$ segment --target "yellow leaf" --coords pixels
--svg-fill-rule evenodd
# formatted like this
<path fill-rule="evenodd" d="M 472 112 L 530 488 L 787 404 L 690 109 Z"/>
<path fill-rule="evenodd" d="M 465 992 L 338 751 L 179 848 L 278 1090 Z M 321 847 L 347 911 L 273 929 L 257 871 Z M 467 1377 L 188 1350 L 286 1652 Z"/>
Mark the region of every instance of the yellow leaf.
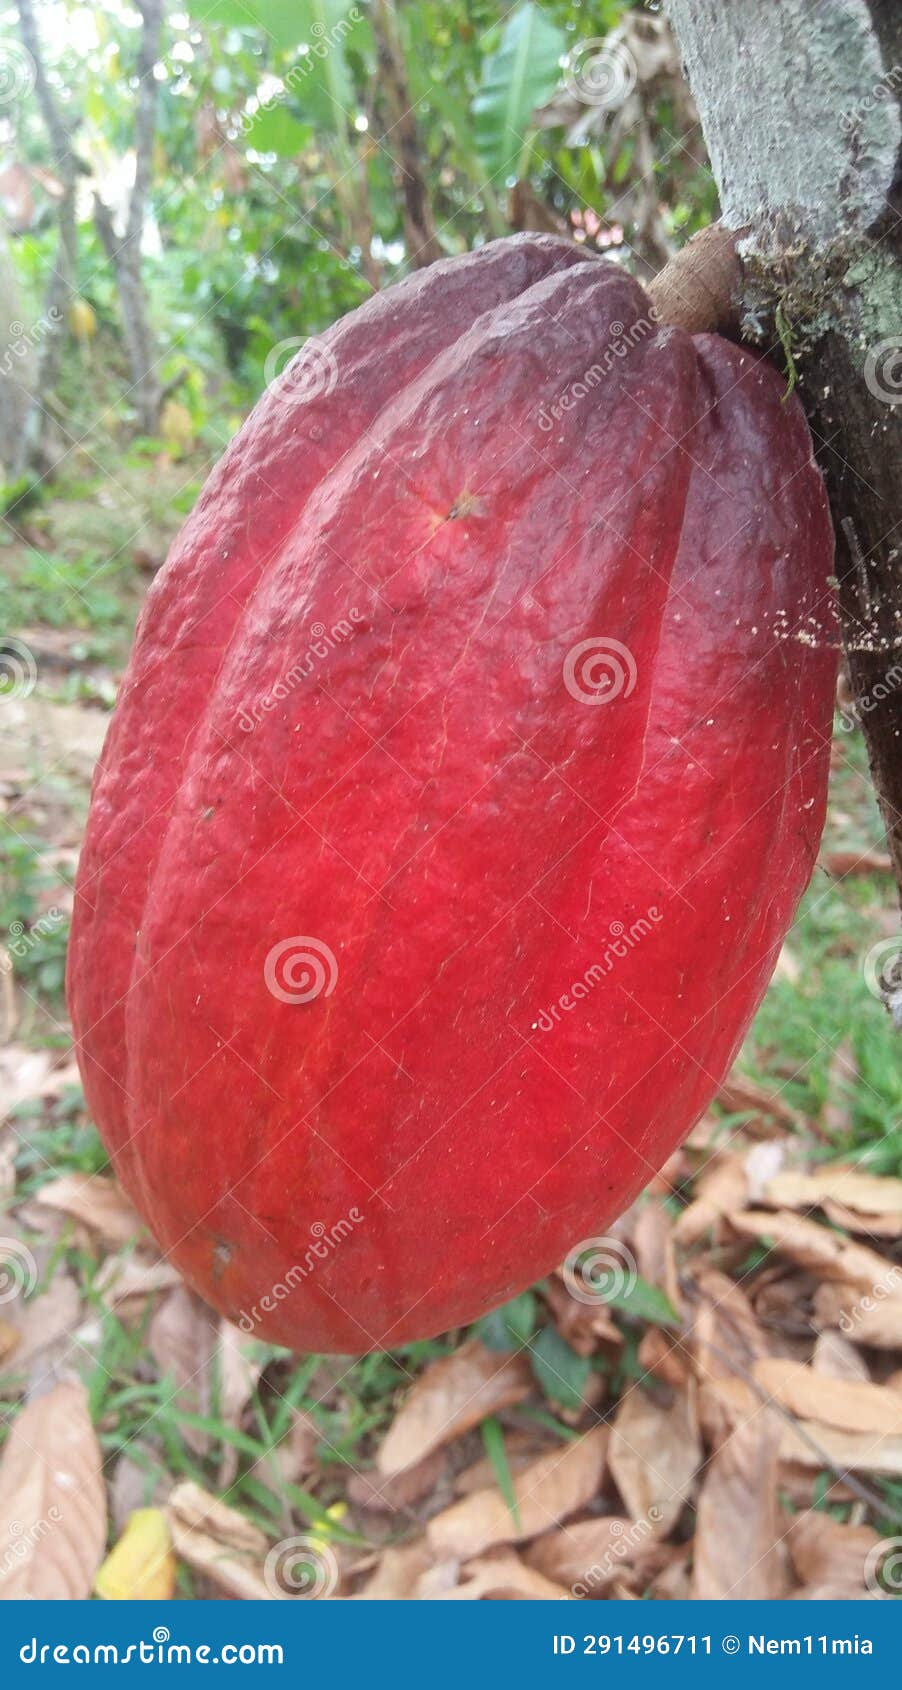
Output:
<path fill-rule="evenodd" d="M 95 1593 L 102 1598 L 120 1600 L 135 1599 L 156 1600 L 172 1598 L 175 1589 L 176 1567 L 167 1520 L 163 1512 L 155 1507 L 135 1511 L 130 1517 L 122 1535 L 98 1571 L 95 1581 Z"/>
<path fill-rule="evenodd" d="M 87 301 L 76 297 L 70 304 L 68 315 L 69 327 L 75 339 L 80 342 L 86 344 L 92 340 L 96 332 L 96 317 L 93 309 Z"/>
<path fill-rule="evenodd" d="M 194 430 L 191 415 L 187 408 L 177 400 L 168 399 L 161 410 L 159 429 L 161 437 L 173 454 L 180 455 L 190 450 L 193 443 Z"/>

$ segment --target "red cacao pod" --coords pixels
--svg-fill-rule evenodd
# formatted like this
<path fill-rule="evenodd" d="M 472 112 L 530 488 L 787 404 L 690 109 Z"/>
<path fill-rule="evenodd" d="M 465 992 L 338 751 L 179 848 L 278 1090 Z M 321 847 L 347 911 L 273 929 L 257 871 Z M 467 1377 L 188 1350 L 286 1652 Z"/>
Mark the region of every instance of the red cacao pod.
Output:
<path fill-rule="evenodd" d="M 428 269 L 343 319 L 268 391 L 214 472 L 150 594 L 97 779 L 77 888 L 69 996 L 88 1099 L 119 1175 L 162 1246 L 209 1302 L 277 1343 L 345 1354 L 419 1338 L 471 1319 L 525 1286 L 622 1211 L 698 1118 L 737 1052 L 813 864 L 823 819 L 835 664 L 827 585 L 833 551 L 827 509 L 802 412 L 768 364 L 725 340 L 657 325 L 641 288 L 616 267 L 551 238 L 525 235 Z"/>

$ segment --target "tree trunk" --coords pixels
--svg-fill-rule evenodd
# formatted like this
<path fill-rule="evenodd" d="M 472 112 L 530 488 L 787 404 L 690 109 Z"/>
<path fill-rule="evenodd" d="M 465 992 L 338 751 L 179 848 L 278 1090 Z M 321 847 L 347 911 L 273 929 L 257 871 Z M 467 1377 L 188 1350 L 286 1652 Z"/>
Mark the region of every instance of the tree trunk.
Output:
<path fill-rule="evenodd" d="M 95 221 L 100 238 L 116 274 L 123 332 L 132 380 L 131 394 L 143 433 L 154 434 L 158 424 L 161 401 L 161 388 L 153 336 L 150 326 L 141 266 L 141 247 L 151 181 L 158 100 L 154 66 L 159 55 L 164 0 L 138 0 L 143 22 L 141 45 L 136 72 L 138 79 L 134 136 L 135 178 L 130 196 L 125 234 L 121 239 L 116 235 L 109 210 L 95 194 Z"/>
<path fill-rule="evenodd" d="M 390 150 L 396 165 L 396 174 L 401 186 L 405 243 L 410 264 L 415 268 L 425 267 L 445 255 L 436 235 L 435 221 L 423 166 L 421 140 L 407 83 L 403 52 L 398 35 L 393 0 L 375 0 L 372 12 L 372 21 L 378 56 L 380 81 L 387 119 L 384 143 Z"/>
<path fill-rule="evenodd" d="M 742 232 L 741 326 L 744 336 L 779 352 L 779 341 L 795 369 L 829 495 L 836 529 L 838 594 L 848 669 L 886 827 L 897 883 L 902 894 L 902 526 L 898 504 L 902 478 L 902 226 L 899 213 L 902 154 L 902 9 L 895 0 L 706 0 L 667 0 L 700 116 L 728 228 Z M 902 1006 L 902 973 L 886 982 L 889 1006 Z"/>
<path fill-rule="evenodd" d="M 42 476 L 51 468 L 52 456 L 49 445 L 52 420 L 50 409 L 62 366 L 67 313 L 75 290 L 77 262 L 76 197 L 78 166 L 70 130 L 47 79 L 32 0 L 20 0 L 19 15 L 22 40 L 35 66 L 35 94 L 50 141 L 54 169 L 64 189 L 59 207 L 57 247 L 45 296 L 36 371 L 17 447 L 9 466 L 11 478 L 18 478 L 31 466 Z"/>

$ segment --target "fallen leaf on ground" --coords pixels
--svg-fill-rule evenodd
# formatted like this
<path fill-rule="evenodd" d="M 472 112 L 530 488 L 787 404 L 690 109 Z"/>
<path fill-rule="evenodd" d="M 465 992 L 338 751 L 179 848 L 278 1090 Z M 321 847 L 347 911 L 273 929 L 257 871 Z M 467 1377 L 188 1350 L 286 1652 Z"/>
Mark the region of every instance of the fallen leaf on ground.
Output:
<path fill-rule="evenodd" d="M 80 1600 L 88 1598 L 104 1550 L 106 1535 L 106 1503 L 98 1442 L 89 1416 L 87 1395 L 81 1383 L 65 1381 L 26 1405 L 15 1420 L 0 1461 L 0 1600 Z"/>
<path fill-rule="evenodd" d="M 811 1365 L 815 1371 L 829 1378 L 868 1380 L 870 1376 L 866 1361 L 858 1349 L 837 1331 L 829 1330 L 819 1334 L 815 1344 Z M 895 1389 L 902 1388 L 890 1379 L 889 1384 Z"/>
<path fill-rule="evenodd" d="M 789 1551 L 797 1575 L 809 1589 L 807 1593 L 809 1600 L 816 1590 L 828 1588 L 834 1592 L 833 1599 L 853 1599 L 865 1596 L 865 1578 L 868 1555 L 879 1541 L 877 1532 L 869 1527 L 840 1523 L 823 1511 L 808 1511 L 792 1520 L 787 1533 Z"/>
<path fill-rule="evenodd" d="M 783 1598 L 787 1588 L 785 1558 L 780 1541 L 784 1528 L 777 1501 L 778 1456 L 780 1441 L 780 1423 L 765 1410 L 739 1426 L 716 1451 L 708 1467 L 697 1504 L 691 1595 L 693 1599 L 751 1600 Z"/>
<path fill-rule="evenodd" d="M 578 1597 L 589 1597 L 604 1591 L 632 1564 L 645 1542 L 651 1537 L 653 1529 L 649 1521 L 629 1521 L 617 1516 L 600 1516 L 570 1523 L 562 1530 L 545 1533 L 529 1546 L 524 1555 L 527 1564 Z"/>
<path fill-rule="evenodd" d="M 602 1426 L 541 1457 L 513 1480 L 518 1516 L 517 1522 L 497 1488 L 477 1491 L 430 1520 L 426 1535 L 436 1555 L 470 1558 L 497 1544 L 510 1543 L 530 1538 L 565 1519 L 591 1501 L 600 1487 L 608 1438 L 608 1427 Z"/>
<path fill-rule="evenodd" d="M 704 1455 L 689 1391 L 673 1392 L 668 1403 L 659 1402 L 636 1384 L 622 1398 L 613 1421 L 608 1452 L 608 1465 L 632 1520 L 648 1519 L 658 1535 L 666 1535 L 678 1518 L 685 1503 L 692 1498 L 695 1477 Z"/>
<path fill-rule="evenodd" d="M 786 1170 L 777 1174 L 765 1187 L 765 1201 L 786 1209 L 809 1209 L 831 1199 L 863 1215 L 883 1216 L 893 1214 L 902 1217 L 902 1180 L 863 1173 L 844 1164 L 825 1164 L 811 1171 Z"/>
<path fill-rule="evenodd" d="M 38 1375 L 46 1370 L 61 1346 L 69 1346 L 81 1314 L 81 1300 L 77 1284 L 64 1272 L 60 1270 L 55 1273 L 44 1291 L 25 1299 L 19 1298 L 6 1305 L 5 1312 L 15 1339 L 8 1353 L 8 1364 L 0 1360 L 3 1371 L 18 1373 L 29 1370 L 34 1384 L 35 1371 L 32 1365 L 37 1357 L 41 1357 L 41 1368 L 37 1370 Z"/>
<path fill-rule="evenodd" d="M 244 1411 L 256 1387 L 262 1371 L 262 1361 L 254 1354 L 259 1347 L 230 1322 L 223 1319 L 219 1322 L 216 1361 L 218 1373 L 218 1401 L 219 1417 L 226 1426 L 235 1430 L 239 1430 Z M 220 1488 L 228 1490 L 238 1470 L 239 1454 L 235 1446 L 223 1441 L 218 1478 Z"/>
<path fill-rule="evenodd" d="M 885 1263 L 882 1278 L 868 1291 L 863 1291 L 859 1285 L 825 1284 L 818 1287 L 814 1299 L 814 1319 L 817 1326 L 823 1328 L 837 1327 L 857 1345 L 890 1350 L 902 1348 L 902 1266 Z"/>
<path fill-rule="evenodd" d="M 110 1176 L 74 1173 L 64 1175 L 40 1188 L 35 1199 L 38 1205 L 52 1209 L 76 1220 L 98 1234 L 106 1243 L 115 1248 L 127 1244 L 140 1232 L 142 1223 L 116 1181 Z"/>
<path fill-rule="evenodd" d="M 803 1267 L 825 1278 L 857 1285 L 871 1292 L 877 1283 L 887 1278 L 888 1264 L 884 1257 L 864 1246 L 842 1237 L 822 1225 L 786 1210 L 773 1212 L 761 1211 L 731 1212 L 727 1218 L 731 1227 L 742 1235 L 760 1241 L 769 1241 L 777 1251 Z"/>
<path fill-rule="evenodd" d="M 571 1600 L 570 1593 L 522 1562 L 513 1551 L 508 1550 L 500 1554 L 481 1557 L 469 1562 L 463 1569 L 461 1582 L 450 1589 L 434 1592 L 433 1600 L 475 1600 L 492 1597 L 498 1599 Z"/>
<path fill-rule="evenodd" d="M 733 1071 L 717 1093 L 717 1100 L 728 1113 L 749 1113 L 754 1116 L 767 1118 L 789 1127 L 795 1132 L 801 1132 L 804 1128 L 804 1118 L 778 1094 L 770 1092 Z"/>
<path fill-rule="evenodd" d="M 447 1459 L 444 1450 L 433 1451 L 414 1467 L 406 1468 L 399 1473 L 387 1477 L 376 1473 L 352 1473 L 346 1487 L 348 1500 L 368 1510 L 387 1513 L 395 1513 L 408 1509 L 413 1503 L 434 1492 L 445 1469 Z"/>
<path fill-rule="evenodd" d="M 132 1513 L 123 1533 L 106 1558 L 96 1575 L 94 1587 L 96 1594 L 104 1599 L 125 1600 L 168 1600 L 174 1595 L 177 1570 L 167 1518 L 162 1509 L 145 1508 Z"/>
<path fill-rule="evenodd" d="M 263 1566 L 269 1541 L 250 1521 L 216 1497 L 208 1494 L 191 1481 L 176 1486 L 169 1499 L 166 1512 L 175 1552 L 180 1559 L 234 1598 L 250 1600 L 270 1600 L 273 1596 L 263 1577 Z"/>
<path fill-rule="evenodd" d="M 353 1600 L 404 1600 L 416 1598 L 418 1580 L 432 1564 L 432 1555 L 426 1540 L 421 1538 L 414 1543 L 396 1548 L 391 1546 L 384 1552 L 378 1566 L 367 1582 L 354 1596 Z"/>
<path fill-rule="evenodd" d="M 149 1347 L 161 1374 L 170 1379 L 174 1387 L 173 1399 L 179 1410 L 203 1417 L 210 1411 L 210 1373 L 215 1344 L 215 1330 L 209 1311 L 197 1296 L 186 1287 L 180 1286 L 165 1298 L 151 1319 L 148 1335 Z M 180 1424 L 180 1434 L 192 1450 L 200 1455 L 210 1448 L 210 1433 L 189 1424 Z"/>
<path fill-rule="evenodd" d="M 785 1408 L 800 1419 L 817 1420 L 841 1430 L 891 1437 L 902 1436 L 902 1395 L 885 1386 L 864 1380 L 834 1377 L 827 1387 L 823 1376 L 808 1366 L 774 1357 L 759 1361 L 753 1370 L 756 1381 Z"/>
<path fill-rule="evenodd" d="M 503 1355 L 489 1349 L 477 1340 L 471 1340 L 455 1352 L 430 1364 L 416 1381 L 402 1405 L 377 1454 L 377 1467 L 386 1476 L 416 1464 L 434 1449 L 457 1438 L 488 1416 L 527 1398 L 532 1385 L 532 1374 L 527 1358 L 521 1354 Z"/>

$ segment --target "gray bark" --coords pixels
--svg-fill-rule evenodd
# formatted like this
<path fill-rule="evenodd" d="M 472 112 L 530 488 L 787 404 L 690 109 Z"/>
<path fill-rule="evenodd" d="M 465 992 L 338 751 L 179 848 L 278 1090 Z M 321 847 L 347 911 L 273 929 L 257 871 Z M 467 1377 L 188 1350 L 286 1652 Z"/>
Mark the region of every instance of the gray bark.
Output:
<path fill-rule="evenodd" d="M 902 479 L 902 110 L 902 9 L 896 0 L 704 0 L 669 0 L 668 8 L 700 115 L 728 227 L 746 231 L 738 246 L 743 265 L 743 332 L 768 346 L 788 341 L 831 502 L 836 531 L 839 604 L 849 673 L 885 823 L 897 881 L 902 892 Z"/>
<path fill-rule="evenodd" d="M 100 238 L 116 274 L 123 331 L 132 382 L 131 394 L 143 432 L 150 435 L 157 429 L 162 395 L 153 336 L 149 321 L 141 264 L 141 248 L 151 181 L 158 103 L 158 88 L 153 72 L 159 54 L 163 14 L 163 0 L 138 0 L 143 22 L 142 36 L 137 67 L 138 83 L 134 134 L 135 178 L 129 199 L 125 232 L 121 239 L 117 236 L 109 210 L 95 194 L 95 221 Z"/>
<path fill-rule="evenodd" d="M 31 465 L 43 476 L 51 466 L 52 456 L 49 443 L 53 425 L 51 408 L 62 365 L 67 314 L 75 289 L 77 258 L 76 202 L 78 167 L 71 131 L 54 97 L 46 74 L 32 1 L 19 0 L 20 33 L 35 66 L 35 94 L 49 138 L 55 171 L 64 188 L 59 207 L 57 248 L 45 296 L 37 365 L 30 397 L 17 447 L 9 466 L 11 479 L 20 475 Z"/>

